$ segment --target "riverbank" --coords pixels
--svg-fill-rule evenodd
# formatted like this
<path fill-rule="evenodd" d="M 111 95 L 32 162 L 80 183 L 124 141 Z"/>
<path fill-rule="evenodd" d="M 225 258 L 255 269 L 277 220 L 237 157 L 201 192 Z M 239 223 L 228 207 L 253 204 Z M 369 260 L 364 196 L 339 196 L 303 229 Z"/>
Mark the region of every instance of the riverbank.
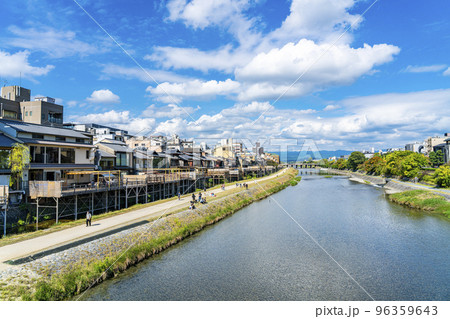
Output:
<path fill-rule="evenodd" d="M 21 265 L 20 271 L 16 268 L 11 270 L 13 276 L 5 276 L 0 283 L 1 299 L 16 300 L 66 300 L 80 294 L 90 287 L 118 274 L 135 264 L 158 253 L 210 225 L 215 223 L 257 200 L 264 198 L 289 186 L 297 174 L 297 170 L 289 169 L 285 173 L 275 176 L 271 180 L 257 181 L 251 189 L 232 194 L 194 210 L 187 210 L 161 218 L 140 226 L 124 231 Z"/>
<path fill-rule="evenodd" d="M 403 182 L 392 179 L 388 180 L 382 177 L 376 176 L 371 176 L 355 172 L 342 171 L 331 169 L 326 170 L 332 173 L 348 176 L 351 181 L 374 186 L 382 186 L 389 200 L 395 203 L 416 209 L 432 213 L 438 213 L 450 219 L 450 194 L 442 190 L 433 188 L 425 189 L 426 186 Z"/>
<path fill-rule="evenodd" d="M 392 194 L 388 196 L 390 200 L 398 204 L 404 205 L 408 207 L 434 213 L 438 213 L 450 218 L 450 202 L 442 197 L 443 196 L 436 195 L 428 191 L 422 190 L 412 190 L 399 193 Z"/>

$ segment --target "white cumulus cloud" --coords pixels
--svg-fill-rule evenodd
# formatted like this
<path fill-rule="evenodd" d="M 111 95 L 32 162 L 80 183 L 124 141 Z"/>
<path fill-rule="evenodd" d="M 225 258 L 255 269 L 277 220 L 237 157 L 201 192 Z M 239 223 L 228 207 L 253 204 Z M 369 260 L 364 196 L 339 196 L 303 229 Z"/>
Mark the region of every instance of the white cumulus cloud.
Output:
<path fill-rule="evenodd" d="M 187 98 L 201 100 L 209 99 L 213 98 L 217 95 L 222 95 L 226 96 L 237 92 L 240 85 L 238 82 L 228 79 L 225 81 L 217 81 L 213 80 L 207 81 L 193 80 L 180 83 L 171 83 L 165 82 L 160 84 L 155 87 L 148 87 L 147 89 L 152 95 L 157 97 L 161 101 L 169 103 L 174 102 L 178 102 Z"/>
<path fill-rule="evenodd" d="M 120 124 L 129 123 L 130 119 L 130 111 L 119 111 L 111 110 L 103 113 L 95 113 L 79 116 L 72 116 L 72 121 L 79 123 L 94 123 L 107 125 L 116 124 Z"/>
<path fill-rule="evenodd" d="M 5 51 L 0 50 L 0 76 L 5 77 L 13 77 L 17 78 L 21 75 L 23 77 L 32 79 L 37 76 L 41 76 L 45 75 L 55 67 L 51 65 L 47 65 L 44 67 L 38 67 L 30 65 L 28 60 L 30 52 L 26 51 L 22 51 L 12 54 Z"/>
<path fill-rule="evenodd" d="M 100 89 L 102 90 L 97 90 L 92 93 L 90 97 L 86 98 L 87 101 L 93 103 L 103 104 L 114 103 L 119 103 L 120 101 L 120 97 L 108 89 Z"/>

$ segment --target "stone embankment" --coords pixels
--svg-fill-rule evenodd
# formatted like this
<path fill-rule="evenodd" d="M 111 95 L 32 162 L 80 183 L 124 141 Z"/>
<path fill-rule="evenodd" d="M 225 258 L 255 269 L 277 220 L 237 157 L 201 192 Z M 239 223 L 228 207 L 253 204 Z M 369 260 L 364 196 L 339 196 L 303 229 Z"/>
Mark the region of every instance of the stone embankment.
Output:
<path fill-rule="evenodd" d="M 329 169 L 321 169 L 322 171 L 326 171 L 331 174 L 334 174 L 348 176 L 351 181 L 357 182 L 365 184 L 369 184 L 375 186 L 382 186 L 387 195 L 408 191 L 415 190 L 419 189 L 432 192 L 435 194 L 442 196 L 449 200 L 450 200 L 450 193 L 445 192 L 435 188 L 428 187 L 424 185 L 418 184 L 414 184 L 402 182 L 394 179 L 388 179 L 383 177 L 377 176 L 372 176 L 359 173 L 355 172 L 344 171 L 333 169 L 327 168 Z"/>
<path fill-rule="evenodd" d="M 348 176 L 351 181 L 359 182 L 360 183 L 378 185 L 382 185 L 386 184 L 386 179 L 382 177 L 376 176 L 371 176 L 355 172 L 344 171 L 340 170 L 333 169 L 327 168 L 329 169 L 320 169 L 327 172 L 331 174 L 341 175 Z"/>

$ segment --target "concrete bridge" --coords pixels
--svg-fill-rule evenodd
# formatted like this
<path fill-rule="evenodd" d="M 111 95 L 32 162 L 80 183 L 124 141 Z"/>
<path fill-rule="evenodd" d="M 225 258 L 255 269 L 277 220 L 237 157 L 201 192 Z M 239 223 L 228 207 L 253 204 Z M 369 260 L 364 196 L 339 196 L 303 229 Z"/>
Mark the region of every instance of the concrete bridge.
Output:
<path fill-rule="evenodd" d="M 320 166 L 316 163 L 310 163 L 298 162 L 296 163 L 290 163 L 286 164 L 287 167 L 291 167 L 300 169 L 307 168 L 315 168 Z"/>

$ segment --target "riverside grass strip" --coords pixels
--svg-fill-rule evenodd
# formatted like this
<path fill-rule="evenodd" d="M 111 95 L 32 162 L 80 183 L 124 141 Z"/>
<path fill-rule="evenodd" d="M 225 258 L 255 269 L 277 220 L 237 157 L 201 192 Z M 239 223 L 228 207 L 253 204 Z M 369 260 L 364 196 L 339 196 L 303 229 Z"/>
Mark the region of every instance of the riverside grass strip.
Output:
<path fill-rule="evenodd" d="M 389 199 L 393 202 L 399 204 L 415 209 L 421 210 L 433 213 L 438 213 L 450 218 L 450 202 L 441 196 L 437 195 L 425 190 L 413 190 L 389 195 Z"/>
<path fill-rule="evenodd" d="M 296 185 L 301 178 L 296 177 L 298 171 L 290 168 L 286 173 L 273 179 L 261 183 L 263 189 L 257 188 L 231 195 L 195 210 L 185 211 L 162 218 L 155 223 L 150 231 L 142 236 L 133 234 L 124 237 L 114 243 L 119 249 L 110 249 L 100 256 L 86 256 L 77 262 L 72 262 L 62 269 L 57 270 L 50 268 L 39 269 L 40 278 L 29 278 L 5 287 L 5 293 L 0 296 L 1 299 L 16 300 L 69 300 L 82 293 L 89 288 L 121 273 L 130 267 L 166 249 L 171 246 L 232 214 L 255 201 L 265 198 L 291 185 Z M 123 251 L 136 240 L 138 241 L 122 255 Z"/>

